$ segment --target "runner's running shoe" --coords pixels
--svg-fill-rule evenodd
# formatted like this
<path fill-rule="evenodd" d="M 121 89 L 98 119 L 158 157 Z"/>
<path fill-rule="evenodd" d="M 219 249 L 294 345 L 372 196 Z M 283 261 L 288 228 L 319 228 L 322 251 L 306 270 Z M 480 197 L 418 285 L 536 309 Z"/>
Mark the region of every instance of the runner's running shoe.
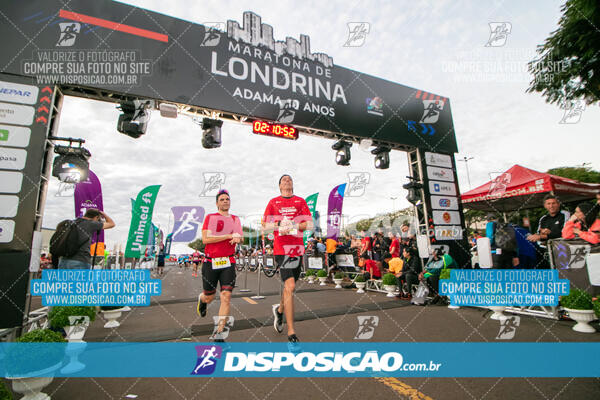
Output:
<path fill-rule="evenodd" d="M 280 304 L 276 304 L 272 306 L 272 310 L 274 318 L 273 326 L 278 333 L 281 333 L 283 330 L 283 313 L 282 313 L 278 311 L 279 305 Z"/>
<path fill-rule="evenodd" d="M 293 334 L 288 336 L 288 341 L 292 343 L 296 343 L 299 342 L 299 338 L 295 335 L 297 334 Z"/>
<path fill-rule="evenodd" d="M 300 353 L 302 349 L 300 345 L 300 342 L 296 334 L 293 334 L 288 336 L 288 350 L 292 353 L 296 353 L 294 354 Z"/>
<path fill-rule="evenodd" d="M 205 317 L 206 315 L 207 305 L 206 303 L 201 301 L 201 293 L 198 298 L 197 311 L 197 312 L 201 317 Z"/>

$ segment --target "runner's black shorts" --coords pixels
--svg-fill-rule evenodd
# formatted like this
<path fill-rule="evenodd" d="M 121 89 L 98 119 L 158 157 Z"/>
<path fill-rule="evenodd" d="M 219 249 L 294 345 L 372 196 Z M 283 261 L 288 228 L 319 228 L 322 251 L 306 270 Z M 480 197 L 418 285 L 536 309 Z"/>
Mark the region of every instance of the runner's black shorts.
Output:
<path fill-rule="evenodd" d="M 283 255 L 274 255 L 275 262 L 279 270 L 281 278 L 283 282 L 290 278 L 294 278 L 295 283 L 299 279 L 302 269 L 302 257 L 294 257 Z"/>
<path fill-rule="evenodd" d="M 205 295 L 211 295 L 215 293 L 217 288 L 217 284 L 220 283 L 221 291 L 227 291 L 232 292 L 234 287 L 235 287 L 236 275 L 235 263 L 231 263 L 230 267 L 219 269 L 212 269 L 212 261 L 205 261 L 202 265 L 203 291 Z"/>

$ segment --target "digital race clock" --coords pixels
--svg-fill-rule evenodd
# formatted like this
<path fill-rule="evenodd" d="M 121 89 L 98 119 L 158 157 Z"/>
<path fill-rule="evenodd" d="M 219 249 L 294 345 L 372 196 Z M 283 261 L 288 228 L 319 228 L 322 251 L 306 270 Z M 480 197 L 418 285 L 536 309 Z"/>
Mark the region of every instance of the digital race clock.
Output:
<path fill-rule="evenodd" d="M 294 140 L 298 139 L 298 130 L 292 126 L 264 121 L 257 120 L 253 122 L 253 132 L 256 134 L 260 134 L 270 136 L 280 137 L 289 139 Z"/>

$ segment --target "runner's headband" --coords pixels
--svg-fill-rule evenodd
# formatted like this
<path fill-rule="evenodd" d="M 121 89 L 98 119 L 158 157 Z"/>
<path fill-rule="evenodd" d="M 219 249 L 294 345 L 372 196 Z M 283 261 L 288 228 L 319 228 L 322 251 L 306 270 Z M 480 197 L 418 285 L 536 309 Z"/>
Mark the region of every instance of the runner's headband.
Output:
<path fill-rule="evenodd" d="M 218 201 L 220 195 L 225 194 L 227 194 L 230 198 L 229 192 L 227 190 L 223 189 L 221 191 L 220 189 L 216 196 L 216 201 Z"/>

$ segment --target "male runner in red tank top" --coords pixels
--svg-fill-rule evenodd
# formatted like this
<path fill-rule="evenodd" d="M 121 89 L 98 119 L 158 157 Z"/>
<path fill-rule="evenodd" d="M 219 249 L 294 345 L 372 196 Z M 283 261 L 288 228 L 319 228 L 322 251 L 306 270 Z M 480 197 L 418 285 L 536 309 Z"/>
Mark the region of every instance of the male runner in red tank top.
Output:
<path fill-rule="evenodd" d="M 263 227 L 266 232 L 274 232 L 274 247 L 273 252 L 284 286 L 280 303 L 273 305 L 272 311 L 274 316 L 274 328 L 280 334 L 283 330 L 283 315 L 285 315 L 288 328 L 288 341 L 293 344 L 299 341 L 294 328 L 294 306 L 293 299 L 295 284 L 299 277 L 302 269 L 302 257 L 304 250 L 302 235 L 305 230 L 312 229 L 312 216 L 305 200 L 293 194 L 293 181 L 289 175 L 283 175 L 279 181 L 281 195 L 270 200 L 265 210 L 263 220 Z"/>
<path fill-rule="evenodd" d="M 206 314 L 207 305 L 214 300 L 217 286 L 219 282 L 221 289 L 220 296 L 219 322 L 216 334 L 222 333 L 229 315 L 231 294 L 235 284 L 236 274 L 234 253 L 236 244 L 241 243 L 243 233 L 240 220 L 237 216 L 229 214 L 230 202 L 229 192 L 222 190 L 216 195 L 217 213 L 209 214 L 205 217 L 202 229 L 202 240 L 205 245 L 205 256 L 202 268 L 203 290 L 198 299 L 197 311 L 203 318 Z M 219 338 L 214 340 L 222 343 L 223 339 Z"/>

